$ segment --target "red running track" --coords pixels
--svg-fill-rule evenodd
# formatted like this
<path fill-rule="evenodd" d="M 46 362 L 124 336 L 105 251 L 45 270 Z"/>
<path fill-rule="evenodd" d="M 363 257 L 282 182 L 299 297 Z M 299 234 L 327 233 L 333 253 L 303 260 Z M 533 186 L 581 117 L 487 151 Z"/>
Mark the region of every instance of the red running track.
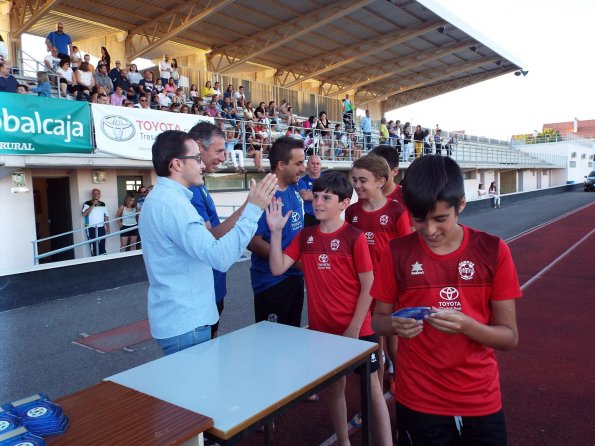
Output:
<path fill-rule="evenodd" d="M 595 205 L 592 204 L 575 213 L 509 243 L 523 289 L 523 298 L 517 302 L 517 312 L 520 343 L 514 351 L 498 354 L 500 366 L 503 397 L 511 446 L 558 445 L 595 445 L 595 326 L 593 322 L 595 290 Z"/>

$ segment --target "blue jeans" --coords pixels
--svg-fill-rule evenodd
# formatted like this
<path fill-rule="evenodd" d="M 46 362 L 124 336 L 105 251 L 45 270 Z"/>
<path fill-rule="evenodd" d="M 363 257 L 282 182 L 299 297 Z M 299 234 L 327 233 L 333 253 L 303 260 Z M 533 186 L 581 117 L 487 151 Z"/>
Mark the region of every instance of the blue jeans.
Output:
<path fill-rule="evenodd" d="M 211 339 L 211 327 L 208 325 L 195 328 L 195 329 L 181 335 L 163 339 L 155 339 L 162 349 L 165 355 L 169 355 L 199 344 L 203 343 Z"/>

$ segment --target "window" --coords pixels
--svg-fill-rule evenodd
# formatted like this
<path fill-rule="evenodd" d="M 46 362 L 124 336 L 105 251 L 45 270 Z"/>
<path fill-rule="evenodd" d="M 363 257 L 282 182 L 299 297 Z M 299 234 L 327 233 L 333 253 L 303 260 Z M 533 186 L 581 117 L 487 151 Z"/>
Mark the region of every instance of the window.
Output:
<path fill-rule="evenodd" d="M 570 161 L 569 163 L 569 167 L 572 168 L 576 168 L 576 161 Z"/>

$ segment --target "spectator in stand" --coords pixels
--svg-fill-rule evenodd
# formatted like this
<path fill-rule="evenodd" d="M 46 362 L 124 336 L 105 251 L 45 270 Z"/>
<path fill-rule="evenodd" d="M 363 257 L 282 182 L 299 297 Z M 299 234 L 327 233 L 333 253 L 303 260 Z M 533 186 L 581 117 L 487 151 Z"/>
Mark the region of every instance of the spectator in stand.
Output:
<path fill-rule="evenodd" d="M 190 109 L 188 105 L 187 104 L 183 104 L 180 106 L 180 110 L 179 112 L 183 114 L 190 114 Z"/>
<path fill-rule="evenodd" d="M 107 49 L 107 48 L 102 46 L 100 50 L 101 54 L 100 63 L 106 65 L 107 70 L 109 73 L 111 62 L 111 57 Z"/>
<path fill-rule="evenodd" d="M 423 131 L 424 135 L 423 143 L 424 149 L 424 155 L 431 155 L 432 153 L 432 147 L 430 131 L 431 130 L 427 129 Z"/>
<path fill-rule="evenodd" d="M 284 98 L 281 102 L 279 109 L 279 118 L 289 123 L 289 116 L 288 107 L 290 106 L 289 102 L 285 99 Z"/>
<path fill-rule="evenodd" d="M 197 104 L 199 103 L 196 103 L 192 105 L 190 112 L 190 114 L 198 115 L 202 115 L 201 107 Z"/>
<path fill-rule="evenodd" d="M 143 75 L 143 79 L 139 83 L 138 87 L 138 91 L 140 96 L 145 96 L 148 101 L 148 105 L 150 106 L 152 102 L 155 102 L 155 99 L 158 93 L 155 87 L 153 80 L 153 74 L 150 70 L 146 70 Z"/>
<path fill-rule="evenodd" d="M 115 67 L 110 70 L 108 74 L 113 83 L 116 79 L 120 78 L 121 68 L 121 63 L 118 59 L 115 63 Z"/>
<path fill-rule="evenodd" d="M 135 87 L 130 86 L 126 91 L 126 98 L 133 103 L 133 105 L 138 103 L 138 97 L 137 93 L 134 88 Z"/>
<path fill-rule="evenodd" d="M 123 103 L 126 98 L 121 87 L 117 85 L 114 90 L 114 91 L 110 96 L 110 104 L 113 105 L 118 106 L 122 106 Z"/>
<path fill-rule="evenodd" d="M 261 102 L 258 107 L 254 110 L 255 119 L 259 121 L 262 121 L 266 116 L 265 106 L 266 106 L 265 102 Z"/>
<path fill-rule="evenodd" d="M 223 130 L 224 124 L 221 114 L 217 109 L 216 105 L 216 101 L 211 101 L 207 107 L 206 111 L 206 115 L 211 117 L 215 119 L 216 120 L 216 124 Z"/>
<path fill-rule="evenodd" d="M 441 129 L 437 128 L 435 132 L 434 138 L 435 150 L 436 155 L 441 155 L 442 153 L 442 144 Z"/>
<path fill-rule="evenodd" d="M 144 109 L 150 109 L 150 100 L 148 96 L 147 95 L 143 95 L 139 97 L 138 102 L 135 106 L 135 108 Z"/>
<path fill-rule="evenodd" d="M 253 121 L 253 126 L 256 138 L 260 140 L 260 144 L 264 153 L 268 152 L 268 149 L 270 145 L 270 139 L 268 131 L 264 127 L 260 122 Z"/>
<path fill-rule="evenodd" d="M 390 120 L 388 123 L 389 143 L 390 146 L 399 148 L 398 145 L 400 138 L 399 130 L 396 123 L 394 121 Z"/>
<path fill-rule="evenodd" d="M 96 103 L 105 105 L 109 105 L 110 102 L 109 101 L 108 95 L 104 93 L 98 93 L 97 96 Z"/>
<path fill-rule="evenodd" d="M 235 101 L 234 92 L 234 88 L 232 84 L 228 85 L 227 90 L 224 92 L 223 97 L 229 97 L 234 101 Z"/>
<path fill-rule="evenodd" d="M 155 88 L 157 94 L 161 93 L 164 89 L 165 86 L 161 84 L 161 79 L 157 79 L 155 82 L 154 88 Z"/>
<path fill-rule="evenodd" d="M 220 100 L 219 101 L 220 97 L 216 94 L 212 96 L 212 102 L 216 103 L 215 104 L 216 109 L 221 113 L 222 111 Z"/>
<path fill-rule="evenodd" d="M 416 158 L 420 158 L 423 152 L 423 142 L 425 135 L 423 130 L 422 129 L 421 125 L 417 125 L 413 136 L 414 140 L 415 148 L 415 156 Z"/>
<path fill-rule="evenodd" d="M 349 94 L 346 94 L 345 98 L 342 100 L 343 106 L 343 121 L 347 129 L 354 128 L 354 117 L 353 119 L 354 111 L 354 107 L 349 98 Z"/>
<path fill-rule="evenodd" d="M 500 208 L 500 196 L 495 182 L 491 182 L 488 192 L 489 197 L 492 198 L 493 202 L 493 207 L 496 208 Z"/>
<path fill-rule="evenodd" d="M 256 135 L 254 128 L 252 126 L 252 121 L 248 120 L 249 121 L 245 121 L 245 126 L 244 139 L 246 143 L 248 155 L 253 156 L 254 160 L 255 167 L 258 172 L 263 172 L 265 171 L 262 165 L 262 147 L 260 139 Z"/>
<path fill-rule="evenodd" d="M 44 60 L 44 64 L 47 72 L 57 75 L 57 71 L 60 67 L 60 63 L 61 59 L 58 56 L 58 48 L 54 46 L 50 49 L 50 53 L 45 56 Z"/>
<path fill-rule="evenodd" d="M 224 101 L 222 107 L 221 116 L 228 121 L 231 125 L 235 125 L 236 114 L 235 113 L 235 108 L 233 105 L 229 96 L 228 96 L 223 99 L 225 100 Z"/>
<path fill-rule="evenodd" d="M 77 46 L 72 46 L 72 51 L 70 55 L 71 69 L 75 72 L 78 70 L 83 60 L 83 57 L 80 51 Z"/>
<path fill-rule="evenodd" d="M 360 121 L 360 127 L 363 133 L 364 137 L 364 149 L 366 154 L 372 148 L 371 135 L 372 125 L 372 121 L 368 110 L 366 110 L 365 115 Z"/>
<path fill-rule="evenodd" d="M 130 85 L 136 89 L 134 90 L 136 90 L 142 78 L 141 74 L 138 70 L 136 64 L 131 64 L 128 71 L 128 80 L 130 81 Z"/>
<path fill-rule="evenodd" d="M 244 113 L 245 107 L 244 100 L 242 99 L 237 102 L 235 107 L 236 115 L 236 119 L 242 122 L 245 118 Z"/>
<path fill-rule="evenodd" d="M 51 86 L 48 80 L 47 74 L 43 71 L 39 71 L 37 74 L 37 87 L 32 88 L 31 92 L 37 93 L 39 97 L 43 97 L 47 98 L 51 97 Z"/>
<path fill-rule="evenodd" d="M 412 141 L 411 126 L 409 122 L 405 122 L 402 133 L 403 141 L 403 150 L 404 154 L 403 161 L 407 162 L 412 152 Z"/>
<path fill-rule="evenodd" d="M 81 91 L 85 89 L 92 91 L 95 86 L 95 79 L 93 75 L 90 70 L 88 62 L 82 62 L 79 69 L 75 73 L 75 78 L 78 90 Z"/>
<path fill-rule="evenodd" d="M 130 108 L 134 108 L 134 103 L 131 101 L 127 99 L 125 99 L 122 104 L 125 107 Z"/>
<path fill-rule="evenodd" d="M 171 76 L 172 69 L 168 54 L 164 54 L 159 64 L 159 73 L 162 85 L 165 86 L 168 82 Z"/>
<path fill-rule="evenodd" d="M 235 172 L 245 174 L 246 172 L 244 161 L 243 147 L 240 141 L 241 137 L 241 130 L 237 124 L 234 124 L 233 128 L 229 129 L 226 133 L 226 138 L 225 143 L 226 151 L 228 155 L 229 159 L 234 167 Z M 225 98 L 229 100 L 229 97 Z"/>
<path fill-rule="evenodd" d="M 246 102 L 246 98 L 243 85 L 242 87 L 241 85 L 238 90 L 234 95 L 235 100 L 236 104 L 239 103 L 240 100 L 242 100 L 245 102 Z"/>
<path fill-rule="evenodd" d="M 254 110 L 250 101 L 247 101 L 244 110 L 244 116 L 246 120 L 254 120 Z"/>
<path fill-rule="evenodd" d="M 97 71 L 95 74 L 95 81 L 96 87 L 103 87 L 107 95 L 111 94 L 113 90 L 113 83 L 108 74 L 108 66 L 103 63 L 99 63 L 98 66 Z"/>
<path fill-rule="evenodd" d="M 319 152 L 322 159 L 325 159 L 326 155 L 326 147 L 330 146 L 331 138 L 331 125 L 324 110 L 319 113 L 318 120 L 316 126 L 319 136 Z"/>
<path fill-rule="evenodd" d="M 59 77 L 60 89 L 61 96 L 66 97 L 68 92 L 72 94 L 75 92 L 76 81 L 73 70 L 70 67 L 70 62 L 66 59 L 62 59 L 60 66 L 57 71 Z"/>
<path fill-rule="evenodd" d="M 56 31 L 50 32 L 46 38 L 45 42 L 48 52 L 52 50 L 52 47 L 56 47 L 58 51 L 57 57 L 62 58 L 69 57 L 72 52 L 72 42 L 70 36 L 64 32 L 64 26 L 62 22 L 58 22 Z"/>
<path fill-rule="evenodd" d="M 173 102 L 170 106 L 168 111 L 174 113 L 179 113 L 180 111 L 180 105 L 178 104 L 173 104 Z"/>
<path fill-rule="evenodd" d="M 207 103 L 211 102 L 213 94 L 214 94 L 212 86 L 211 81 L 206 81 L 205 85 L 201 90 L 201 96 L 206 103 Z"/>
<path fill-rule="evenodd" d="M 346 157 L 348 152 L 348 138 L 346 134 L 342 132 L 341 124 L 337 123 L 334 130 L 334 139 L 335 143 L 334 148 L 334 157 Z"/>
<path fill-rule="evenodd" d="M 21 84 L 17 84 L 16 94 L 29 94 L 29 89 L 27 85 Z"/>
<path fill-rule="evenodd" d="M 192 84 L 190 88 L 189 95 L 191 101 L 196 102 L 197 99 L 200 95 L 197 89 L 196 84 Z"/>
<path fill-rule="evenodd" d="M 85 54 L 84 57 L 84 62 L 86 62 L 88 64 L 89 70 L 92 74 L 95 74 L 96 70 L 95 66 L 90 62 L 90 56 L 89 54 Z"/>
<path fill-rule="evenodd" d="M 186 103 L 186 97 L 183 89 L 184 88 L 178 87 L 175 92 L 175 93 L 172 98 L 172 102 L 176 104 L 181 105 Z"/>
<path fill-rule="evenodd" d="M 453 135 L 449 140 L 447 144 L 447 154 L 449 157 L 452 156 L 453 150 L 457 148 L 458 142 L 458 136 L 455 134 L 453 134 Z"/>
<path fill-rule="evenodd" d="M 175 93 L 176 89 L 176 85 L 173 78 L 169 78 L 168 82 L 165 84 L 163 89 L 167 95 L 173 96 Z"/>
<path fill-rule="evenodd" d="M 379 127 L 379 133 L 380 135 L 379 140 L 380 144 L 389 144 L 389 137 L 390 137 L 387 125 L 387 121 L 385 117 L 381 118 L 381 123 Z"/>
<path fill-rule="evenodd" d="M 213 94 L 218 96 L 221 97 L 222 95 L 220 84 L 219 82 L 215 82 L 215 83 L 213 87 Z"/>
<path fill-rule="evenodd" d="M 321 171 L 322 165 L 321 158 L 317 155 L 308 156 L 307 163 L 306 173 L 298 182 L 298 187 L 299 193 L 303 201 L 304 219 L 304 227 L 316 226 L 320 222 L 315 218 L 315 214 L 313 208 L 313 194 L 312 192 L 314 181 L 320 178 L 322 173 Z"/>
<path fill-rule="evenodd" d="M 275 101 L 270 101 L 268 107 L 267 114 L 269 119 L 272 124 L 277 124 L 277 119 L 279 115 L 277 109 Z"/>
<path fill-rule="evenodd" d="M 172 101 L 170 97 L 167 93 L 165 89 L 158 94 L 156 98 L 159 106 L 161 108 L 166 107 L 164 108 L 168 108 L 172 105 Z"/>
<path fill-rule="evenodd" d="M 77 92 L 76 99 L 77 101 L 88 102 L 92 102 L 96 103 L 96 100 L 93 100 L 93 98 L 89 89 L 85 87 L 77 86 L 78 90 Z"/>
<path fill-rule="evenodd" d="M 171 68 L 171 78 L 173 79 L 176 86 L 176 88 L 179 84 L 180 75 L 178 69 L 178 64 L 176 59 L 172 57 Z"/>
<path fill-rule="evenodd" d="M 118 76 L 114 79 L 112 79 L 114 86 L 114 87 L 119 86 L 121 87 L 123 92 L 128 92 L 129 88 L 131 88 L 131 85 L 127 75 L 128 73 L 126 68 L 122 68 L 120 71 Z"/>

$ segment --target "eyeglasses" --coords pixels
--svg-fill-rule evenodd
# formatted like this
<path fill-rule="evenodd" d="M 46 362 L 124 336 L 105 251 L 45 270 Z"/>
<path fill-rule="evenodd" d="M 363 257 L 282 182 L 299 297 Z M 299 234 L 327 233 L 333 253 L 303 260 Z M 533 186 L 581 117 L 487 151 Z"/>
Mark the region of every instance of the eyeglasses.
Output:
<path fill-rule="evenodd" d="M 176 157 L 176 158 L 181 159 L 194 159 L 198 162 L 200 163 L 202 161 L 201 159 L 201 155 L 199 154 L 197 155 L 185 155 Z"/>
<path fill-rule="evenodd" d="M 145 99 L 139 99 L 139 102 L 147 102 L 147 100 Z"/>

